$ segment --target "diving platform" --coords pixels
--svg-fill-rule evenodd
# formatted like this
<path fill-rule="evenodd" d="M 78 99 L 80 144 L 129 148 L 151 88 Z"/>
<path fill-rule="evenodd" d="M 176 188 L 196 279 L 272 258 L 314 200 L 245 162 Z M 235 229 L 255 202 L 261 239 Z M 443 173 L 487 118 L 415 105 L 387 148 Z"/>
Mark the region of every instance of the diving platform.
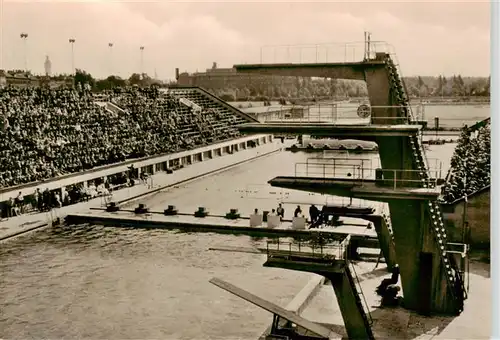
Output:
<path fill-rule="evenodd" d="M 278 187 L 283 188 L 330 195 L 350 197 L 355 198 L 388 202 L 394 200 L 436 200 L 440 194 L 438 188 L 421 188 L 400 186 L 395 188 L 391 187 L 380 186 L 378 180 L 361 179 L 323 178 L 306 177 L 284 176 L 279 176 L 267 182 L 274 187 Z"/>
<path fill-rule="evenodd" d="M 293 242 L 267 241 L 267 260 L 264 264 L 265 267 L 272 267 L 320 274 L 329 280 L 335 292 L 349 339 L 374 339 L 371 327 L 372 321 L 369 307 L 367 304 L 354 268 L 348 259 L 348 255 L 350 244 L 350 236 L 347 236 L 343 241 L 333 241 L 313 240 L 306 242 Z"/>
<path fill-rule="evenodd" d="M 218 278 L 212 278 L 209 282 L 220 288 L 229 292 L 273 314 L 273 322 L 270 333 L 269 335 L 292 339 L 297 336 L 304 340 L 327 339 L 339 339 L 342 337 L 324 326 L 306 319 L 271 302 L 261 298 L 249 292 L 244 290 Z M 283 319 L 298 326 L 298 329 L 294 329 L 290 327 L 286 327 L 286 322 L 282 323 L 280 319 Z"/>
<path fill-rule="evenodd" d="M 266 75 L 283 76 L 306 77 L 334 78 L 339 79 L 365 80 L 365 70 L 377 68 L 384 69 L 385 65 L 384 60 L 366 60 L 368 61 L 352 62 L 315 63 L 283 63 L 249 64 L 241 64 L 233 66 L 238 73 L 250 73 Z"/>
<path fill-rule="evenodd" d="M 253 123 L 243 124 L 237 127 L 241 133 L 250 134 L 262 133 L 282 135 L 312 135 L 320 137 L 351 139 L 370 141 L 377 141 L 377 139 L 385 137 L 407 137 L 417 133 L 423 128 L 419 125 L 408 124 L 394 125 L 367 125 L 365 124 L 353 125 L 326 123 L 314 123 L 302 122 L 296 123 L 283 122 L 279 123 Z M 395 118 L 390 118 L 393 122 Z"/>

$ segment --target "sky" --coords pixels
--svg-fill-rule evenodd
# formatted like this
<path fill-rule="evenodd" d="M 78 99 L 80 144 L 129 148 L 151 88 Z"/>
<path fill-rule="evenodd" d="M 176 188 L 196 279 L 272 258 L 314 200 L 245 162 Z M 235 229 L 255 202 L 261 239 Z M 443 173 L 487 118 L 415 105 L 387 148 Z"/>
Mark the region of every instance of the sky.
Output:
<path fill-rule="evenodd" d="M 329 62 L 360 61 L 364 52 L 364 31 L 371 32 L 372 50 L 395 52 L 404 76 L 425 75 L 436 75 L 488 76 L 490 72 L 490 3 L 486 1 L 412 1 L 402 0 L 390 2 L 371 1 L 320 2 L 200 1 L 25 1 L 0 0 L 0 69 L 25 69 L 25 64 L 35 73 L 43 73 L 45 57 L 50 56 L 53 73 L 72 73 L 72 59 L 76 68 L 84 69 L 96 77 L 105 77 L 111 73 L 127 78 L 131 73 L 143 71 L 164 80 L 175 78 L 175 68 L 189 72 L 204 71 L 216 62 L 219 67 L 231 67 L 235 64 L 285 62 Z M 23 42 L 20 33 L 28 33 L 28 38 Z M 75 39 L 73 54 L 69 38 Z"/>

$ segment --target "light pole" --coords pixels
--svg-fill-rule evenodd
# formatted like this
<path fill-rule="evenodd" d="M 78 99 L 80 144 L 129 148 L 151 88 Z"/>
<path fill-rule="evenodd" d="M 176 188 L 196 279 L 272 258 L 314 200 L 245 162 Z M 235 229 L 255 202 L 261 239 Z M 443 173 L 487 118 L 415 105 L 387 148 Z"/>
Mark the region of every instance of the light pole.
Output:
<path fill-rule="evenodd" d="M 112 56 L 113 56 L 112 53 L 112 49 L 114 44 L 111 42 L 109 42 L 108 45 L 110 53 L 109 52 L 110 56 L 110 63 L 109 70 L 110 74 L 109 75 L 111 76 L 113 71 L 112 68 L 113 65 L 111 64 L 113 63 Z"/>
<path fill-rule="evenodd" d="M 23 33 L 20 34 L 21 39 L 23 40 L 24 48 L 24 62 L 25 72 L 28 72 L 27 54 L 27 42 L 28 34 L 23 32 Z"/>
<path fill-rule="evenodd" d="M 144 72 L 143 65 L 143 58 L 144 50 L 144 46 L 140 46 L 140 69 L 141 77 L 143 77 L 143 70 Z"/>
<path fill-rule="evenodd" d="M 3 18 L 4 10 L 4 0 L 0 0 L 0 22 L 2 23 L 4 22 Z M 0 45 L 4 46 L 3 45 L 3 24 L 0 24 Z M 3 70 L 3 49 L 1 53 L 0 51 L 0 70 Z"/>
<path fill-rule="evenodd" d="M 71 46 L 71 57 L 72 73 L 75 74 L 74 57 L 74 45 L 76 41 L 74 38 L 70 38 L 69 41 L 69 42 Z"/>

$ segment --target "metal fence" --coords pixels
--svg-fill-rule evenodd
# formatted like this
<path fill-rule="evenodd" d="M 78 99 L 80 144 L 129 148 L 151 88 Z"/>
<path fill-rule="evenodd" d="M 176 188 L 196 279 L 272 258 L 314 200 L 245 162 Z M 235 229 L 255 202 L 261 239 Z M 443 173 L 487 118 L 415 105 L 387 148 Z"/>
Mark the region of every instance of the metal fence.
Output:
<path fill-rule="evenodd" d="M 276 45 L 268 45 L 260 47 L 260 59 L 257 63 L 322 63 L 345 62 L 361 62 L 367 58 L 371 59 L 375 58 L 376 53 L 382 52 L 391 54 L 394 53 L 394 47 L 383 41 L 370 41 L 370 51 L 366 51 L 366 46 L 363 40 L 358 42 L 336 43 L 336 42 L 312 44 Z"/>
<path fill-rule="evenodd" d="M 330 242 L 313 241 L 311 240 L 305 241 L 287 242 L 279 240 L 280 239 L 267 241 L 266 250 L 268 258 L 273 257 L 281 257 L 285 256 L 289 257 L 296 256 L 304 256 L 310 258 L 314 258 L 326 260 L 343 260 L 347 259 L 347 253 L 350 242 L 350 234 L 343 241 Z"/>
<path fill-rule="evenodd" d="M 330 123 L 342 125 L 367 125 L 378 124 L 382 121 L 391 125 L 405 125 L 412 124 L 413 120 L 409 117 L 388 117 L 383 116 L 379 117 L 374 121 L 372 115 L 373 110 L 379 110 L 409 108 L 408 106 L 365 106 L 367 109 L 366 116 L 361 117 L 358 115 L 359 105 L 350 103 L 321 103 L 310 105 L 291 105 L 271 106 L 255 114 L 260 122 L 269 123 Z M 424 120 L 424 110 L 417 108 L 414 118 L 418 121 Z"/>
<path fill-rule="evenodd" d="M 349 179 L 361 185 L 366 181 L 377 181 L 377 183 L 395 188 L 419 186 L 422 182 L 421 178 L 421 170 L 391 169 L 385 169 L 366 167 L 361 163 L 357 164 L 343 164 L 324 162 L 326 163 L 295 163 L 295 177 L 307 177 L 324 179 L 325 181 L 333 179 Z M 441 169 L 431 169 L 429 170 L 430 178 L 427 185 L 432 188 L 437 187 L 441 179 Z"/>

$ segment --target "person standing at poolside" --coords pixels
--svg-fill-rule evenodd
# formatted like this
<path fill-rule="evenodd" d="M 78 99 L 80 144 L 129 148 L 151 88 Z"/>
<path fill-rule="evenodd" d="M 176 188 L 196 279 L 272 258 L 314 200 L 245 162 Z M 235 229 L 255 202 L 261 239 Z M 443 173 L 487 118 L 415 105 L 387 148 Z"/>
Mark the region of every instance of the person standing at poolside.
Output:
<path fill-rule="evenodd" d="M 284 219 L 284 212 L 285 212 L 284 208 L 283 208 L 281 203 L 280 203 L 276 211 L 277 215 L 279 216 L 281 221 Z"/>

